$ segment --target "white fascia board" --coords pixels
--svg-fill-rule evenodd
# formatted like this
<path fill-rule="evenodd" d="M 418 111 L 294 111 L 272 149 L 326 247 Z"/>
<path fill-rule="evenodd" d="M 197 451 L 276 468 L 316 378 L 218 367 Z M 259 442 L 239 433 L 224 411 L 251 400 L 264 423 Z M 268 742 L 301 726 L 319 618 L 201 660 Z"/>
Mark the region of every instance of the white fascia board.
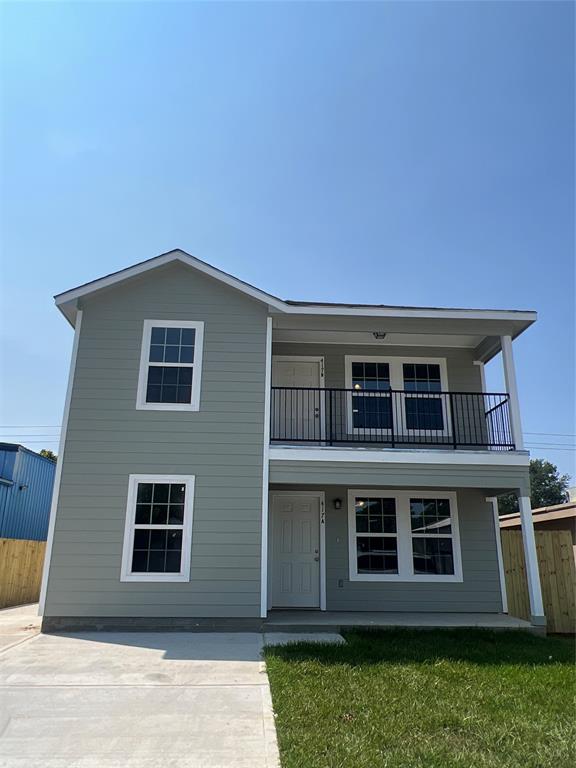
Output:
<path fill-rule="evenodd" d="M 284 303 L 282 311 L 288 314 L 296 314 L 330 316 L 349 316 L 393 318 L 476 320 L 517 321 L 531 323 L 537 321 L 537 312 L 533 311 L 498 310 L 466 309 L 450 309 L 387 307 L 365 307 L 359 308 L 330 306 L 326 307 L 296 306 Z"/>
<path fill-rule="evenodd" d="M 177 261 L 182 263 L 268 305 L 270 309 L 283 310 L 284 305 L 283 301 L 213 267 L 179 250 L 167 253 L 73 289 L 57 295 L 54 298 L 56 304 L 71 322 L 74 316 L 75 303 L 78 299 L 95 292 L 112 286 L 156 268 Z"/>
<path fill-rule="evenodd" d="M 387 318 L 423 318 L 513 321 L 533 323 L 537 318 L 537 313 L 529 311 L 448 309 L 391 307 L 361 307 L 296 305 L 290 304 L 210 265 L 176 248 L 169 252 L 78 287 L 55 296 L 55 302 L 70 322 L 74 324 L 76 309 L 76 303 L 80 298 L 129 279 L 161 266 L 178 261 L 253 298 L 266 304 L 271 312 L 304 315 L 364 317 Z"/>
<path fill-rule="evenodd" d="M 269 460 L 294 461 L 341 462 L 364 463 L 411 463 L 441 465 L 514 466 L 529 467 L 529 453 L 516 452 L 464 451 L 381 449 L 376 450 L 359 448 L 349 449 L 326 447 L 304 448 L 274 446 L 269 449 Z"/>

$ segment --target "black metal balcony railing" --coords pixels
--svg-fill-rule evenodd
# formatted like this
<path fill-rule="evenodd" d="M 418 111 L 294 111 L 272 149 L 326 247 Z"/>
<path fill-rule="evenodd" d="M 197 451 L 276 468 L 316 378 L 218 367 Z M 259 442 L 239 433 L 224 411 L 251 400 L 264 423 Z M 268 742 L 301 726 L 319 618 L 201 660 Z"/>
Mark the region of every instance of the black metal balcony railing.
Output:
<path fill-rule="evenodd" d="M 302 442 L 335 445 L 342 444 L 385 445 L 390 447 L 433 446 L 459 448 L 479 448 L 497 450 L 514 450 L 509 413 L 509 395 L 504 393 L 427 392 L 389 390 L 376 391 L 355 389 L 272 387 L 271 400 L 271 442 Z"/>

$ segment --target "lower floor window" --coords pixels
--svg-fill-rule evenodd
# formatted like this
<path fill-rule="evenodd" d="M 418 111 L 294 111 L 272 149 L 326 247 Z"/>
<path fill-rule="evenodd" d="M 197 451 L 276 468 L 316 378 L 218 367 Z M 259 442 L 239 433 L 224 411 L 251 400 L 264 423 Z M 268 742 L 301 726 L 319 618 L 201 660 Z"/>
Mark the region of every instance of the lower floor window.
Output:
<path fill-rule="evenodd" d="M 410 516 L 414 573 L 450 575 L 454 574 L 454 562 L 452 532 L 452 518 L 450 500 L 446 498 L 410 498 Z"/>
<path fill-rule="evenodd" d="M 456 496 L 455 492 L 436 492 L 416 493 L 408 491 L 349 491 L 349 551 L 351 580 L 379 581 L 389 580 L 410 581 L 443 580 L 460 581 L 462 577 L 458 530 Z"/>
<path fill-rule="evenodd" d="M 122 580 L 145 581 L 189 580 L 194 476 L 158 476 L 130 475 L 122 568 Z"/>

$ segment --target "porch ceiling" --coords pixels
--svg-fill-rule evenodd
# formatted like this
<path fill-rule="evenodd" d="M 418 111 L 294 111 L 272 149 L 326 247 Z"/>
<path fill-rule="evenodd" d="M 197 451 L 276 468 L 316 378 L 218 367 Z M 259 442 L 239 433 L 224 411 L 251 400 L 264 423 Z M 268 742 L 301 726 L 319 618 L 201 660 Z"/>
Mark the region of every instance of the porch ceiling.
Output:
<path fill-rule="evenodd" d="M 473 350 L 477 360 L 487 362 L 500 351 L 500 336 L 516 337 L 530 326 L 535 318 L 535 313 L 494 312 L 492 317 L 487 311 L 486 316 L 481 313 L 472 316 L 452 317 L 421 316 L 417 317 L 369 317 L 363 316 L 273 315 L 273 342 L 366 345 L 380 345 L 384 347 L 397 345 L 465 348 Z M 376 339 L 375 333 L 386 334 L 384 338 Z"/>
<path fill-rule="evenodd" d="M 334 344 L 397 346 L 426 346 L 437 347 L 476 348 L 483 342 L 485 337 L 477 335 L 433 334 L 401 333 L 386 333 L 385 339 L 375 339 L 373 331 L 288 329 L 278 329 L 274 331 L 273 342 L 280 342 Z"/>

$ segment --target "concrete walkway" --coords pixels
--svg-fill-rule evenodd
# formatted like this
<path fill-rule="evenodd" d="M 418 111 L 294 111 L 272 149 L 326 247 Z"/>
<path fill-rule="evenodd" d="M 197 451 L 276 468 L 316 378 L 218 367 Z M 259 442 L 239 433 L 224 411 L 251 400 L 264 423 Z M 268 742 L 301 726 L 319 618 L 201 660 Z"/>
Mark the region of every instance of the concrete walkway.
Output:
<path fill-rule="evenodd" d="M 80 633 L 72 635 L 39 635 L 27 628 L 32 608 L 0 612 L 0 637 L 12 637 L 0 654 L 0 768 L 276 768 L 279 764 L 269 685 L 261 655 L 264 639 L 260 633 Z"/>
<path fill-rule="evenodd" d="M 22 606 L 0 610 L 0 651 L 9 648 L 22 642 L 32 637 L 40 632 L 41 619 L 38 615 L 38 604 L 30 604 Z"/>

